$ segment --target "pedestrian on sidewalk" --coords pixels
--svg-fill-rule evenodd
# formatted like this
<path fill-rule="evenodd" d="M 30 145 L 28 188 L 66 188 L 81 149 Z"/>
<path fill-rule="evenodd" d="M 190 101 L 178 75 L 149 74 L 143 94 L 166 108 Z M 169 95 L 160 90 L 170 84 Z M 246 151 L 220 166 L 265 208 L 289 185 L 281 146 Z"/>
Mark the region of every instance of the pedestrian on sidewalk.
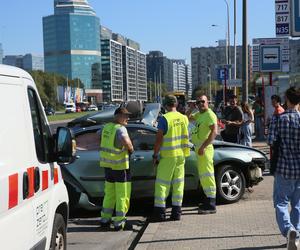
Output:
<path fill-rule="evenodd" d="M 155 189 L 154 209 L 151 221 L 155 222 L 166 220 L 166 200 L 169 194 L 170 189 L 172 186 L 172 205 L 171 220 L 181 220 L 181 209 L 184 191 L 185 163 L 185 157 L 190 156 L 188 125 L 188 121 L 187 117 L 176 110 L 178 104 L 177 99 L 174 95 L 167 95 L 164 99 L 163 104 L 167 113 L 160 118 L 158 122 L 158 131 L 156 137 L 156 141 L 154 146 L 153 163 L 155 166 L 158 162 Z"/>
<path fill-rule="evenodd" d="M 258 140 L 264 140 L 264 108 L 263 103 L 260 97 L 258 96 L 257 95 L 254 103 L 253 106 L 254 113 L 255 131 L 255 139 Z"/>
<path fill-rule="evenodd" d="M 252 147 L 252 125 L 254 121 L 254 118 L 253 113 L 250 108 L 247 102 L 242 102 L 241 107 L 242 107 L 243 115 L 243 120 L 241 125 L 240 140 L 240 144 L 243 145 L 250 147 Z"/>
<path fill-rule="evenodd" d="M 238 103 L 237 97 L 236 95 L 232 95 L 229 99 L 229 103 L 230 105 L 225 108 L 224 113 L 224 119 L 220 120 L 225 124 L 225 129 L 221 131 L 221 135 L 224 141 L 228 142 L 237 143 L 239 142 L 240 128 L 241 124 L 243 120 L 243 113 L 241 109 L 238 105 L 237 103 Z"/>
<path fill-rule="evenodd" d="M 216 185 L 214 173 L 214 166 L 213 162 L 214 150 L 212 143 L 216 136 L 217 132 L 217 118 L 215 114 L 208 106 L 208 100 L 206 96 L 202 95 L 197 98 L 196 105 L 199 111 L 193 114 L 191 108 L 187 113 L 188 118 L 195 121 L 195 126 L 192 132 L 192 141 L 195 146 L 195 151 L 197 156 L 198 170 L 201 185 L 203 189 L 205 196 L 204 202 L 199 206 L 198 213 L 201 214 L 209 214 L 216 213 Z"/>
<path fill-rule="evenodd" d="M 281 100 L 280 96 L 276 95 L 272 95 L 271 98 L 272 105 L 274 108 L 273 116 L 274 115 L 278 115 L 284 112 L 285 111 L 284 109 L 281 105 Z"/>
<path fill-rule="evenodd" d="M 129 168 L 129 155 L 134 151 L 133 146 L 128 134 L 125 126 L 128 122 L 130 113 L 128 112 L 126 108 L 120 107 L 114 112 L 115 120 L 105 125 L 101 132 L 100 153 L 100 167 L 105 167 L 105 179 L 104 196 L 101 214 L 101 218 L 100 223 L 102 227 L 108 227 L 113 219 L 114 229 L 117 231 L 124 229 L 126 225 L 126 214 L 129 209 L 131 190 L 131 178 Z M 115 209 L 115 218 L 111 217 Z"/>
<path fill-rule="evenodd" d="M 292 87 L 287 90 L 285 94 L 287 105 L 287 110 L 279 115 L 278 119 L 272 119 L 267 139 L 269 145 L 273 145 L 276 141 L 279 145 L 278 161 L 276 165 L 274 177 L 274 189 L 273 198 L 276 215 L 276 219 L 281 233 L 284 237 L 287 237 L 287 243 L 288 249 L 297 249 L 297 244 L 296 240 L 299 236 L 300 226 L 300 112 L 298 112 L 300 100 L 300 89 L 296 89 L 295 87 Z M 289 213 L 289 202 L 291 209 Z"/>

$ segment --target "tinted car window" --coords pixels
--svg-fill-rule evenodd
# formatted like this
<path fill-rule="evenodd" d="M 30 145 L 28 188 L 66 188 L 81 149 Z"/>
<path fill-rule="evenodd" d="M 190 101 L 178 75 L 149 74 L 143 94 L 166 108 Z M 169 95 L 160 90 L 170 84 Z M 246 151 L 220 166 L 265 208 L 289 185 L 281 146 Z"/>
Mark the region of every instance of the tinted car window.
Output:
<path fill-rule="evenodd" d="M 156 137 L 156 134 L 152 131 L 144 129 L 136 128 L 128 128 L 128 132 L 133 144 L 134 149 L 137 150 L 153 150 L 154 148 L 155 141 Z"/>

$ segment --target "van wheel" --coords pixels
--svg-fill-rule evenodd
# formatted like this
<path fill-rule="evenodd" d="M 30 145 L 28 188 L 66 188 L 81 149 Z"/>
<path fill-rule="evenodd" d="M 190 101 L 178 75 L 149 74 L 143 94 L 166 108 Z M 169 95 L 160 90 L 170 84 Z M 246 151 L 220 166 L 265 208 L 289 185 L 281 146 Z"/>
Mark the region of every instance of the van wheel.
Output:
<path fill-rule="evenodd" d="M 54 222 L 53 225 L 53 229 L 51 239 L 50 250 L 65 250 L 66 248 L 66 229 L 65 222 L 62 215 L 60 214 L 55 214 Z"/>

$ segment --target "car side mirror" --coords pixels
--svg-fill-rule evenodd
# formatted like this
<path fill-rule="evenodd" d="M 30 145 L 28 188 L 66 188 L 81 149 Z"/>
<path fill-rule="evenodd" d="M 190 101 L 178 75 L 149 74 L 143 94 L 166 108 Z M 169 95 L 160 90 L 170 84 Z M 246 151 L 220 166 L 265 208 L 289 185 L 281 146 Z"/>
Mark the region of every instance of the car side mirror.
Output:
<path fill-rule="evenodd" d="M 68 164 L 73 162 L 76 158 L 76 142 L 74 137 L 70 129 L 65 127 L 61 127 L 57 128 L 57 131 L 55 139 L 56 156 L 56 160 L 58 164 Z"/>

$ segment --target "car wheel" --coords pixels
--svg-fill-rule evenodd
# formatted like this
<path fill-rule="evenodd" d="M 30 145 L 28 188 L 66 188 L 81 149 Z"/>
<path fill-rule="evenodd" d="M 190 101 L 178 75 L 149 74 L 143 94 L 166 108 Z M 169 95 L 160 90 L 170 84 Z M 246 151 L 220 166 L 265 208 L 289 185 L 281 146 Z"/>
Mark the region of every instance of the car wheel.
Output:
<path fill-rule="evenodd" d="M 217 193 L 219 200 L 224 203 L 233 203 L 238 201 L 243 195 L 245 191 L 245 184 L 246 184 L 244 175 L 239 168 L 229 165 L 223 165 L 218 168 L 217 171 L 216 177 Z"/>
<path fill-rule="evenodd" d="M 65 222 L 62 215 L 60 214 L 55 214 L 54 222 L 53 225 L 53 229 L 51 239 L 50 250 L 65 250 L 66 248 L 66 229 Z"/>

